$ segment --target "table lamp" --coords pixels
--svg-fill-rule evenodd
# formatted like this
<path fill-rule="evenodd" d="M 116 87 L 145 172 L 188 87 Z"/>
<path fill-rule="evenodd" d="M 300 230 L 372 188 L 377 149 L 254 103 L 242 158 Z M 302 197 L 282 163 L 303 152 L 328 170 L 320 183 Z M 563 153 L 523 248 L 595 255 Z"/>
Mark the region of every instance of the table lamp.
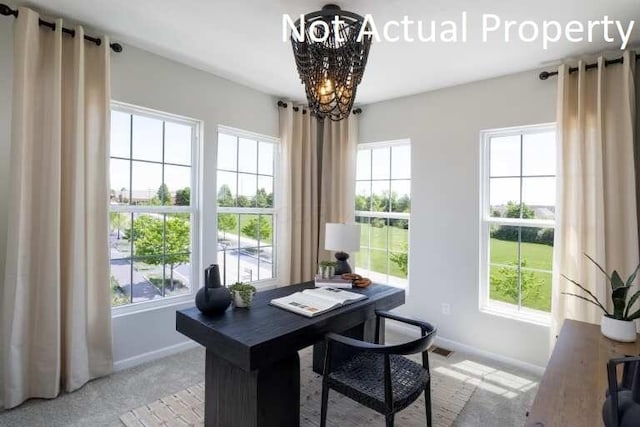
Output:
<path fill-rule="evenodd" d="M 347 261 L 349 254 L 345 252 L 359 251 L 360 245 L 360 225 L 356 223 L 352 224 L 336 223 L 326 223 L 325 234 L 325 250 L 336 251 L 335 256 L 337 260 L 337 265 L 335 271 L 336 276 L 346 273 L 351 273 L 352 269 Z"/>

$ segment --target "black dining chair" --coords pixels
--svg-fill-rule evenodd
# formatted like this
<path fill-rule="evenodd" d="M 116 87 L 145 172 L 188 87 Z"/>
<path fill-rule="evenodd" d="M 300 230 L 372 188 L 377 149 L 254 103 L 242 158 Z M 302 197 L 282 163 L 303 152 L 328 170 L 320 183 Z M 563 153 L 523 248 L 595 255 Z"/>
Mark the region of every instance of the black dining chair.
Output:
<path fill-rule="evenodd" d="M 395 414 L 410 405 L 424 392 L 426 413 L 426 423 L 428 427 L 432 426 L 432 418 L 428 348 L 432 345 L 436 335 L 436 328 L 429 323 L 404 317 L 388 312 L 376 311 L 376 335 L 375 344 L 331 333 L 326 335 L 326 350 L 322 390 L 321 427 L 326 427 L 328 397 L 329 389 L 333 389 L 359 403 L 384 415 L 386 419 L 386 427 L 393 426 Z M 393 320 L 421 328 L 421 338 L 401 344 L 387 345 L 379 344 L 381 318 Z M 349 351 L 350 356 L 337 365 L 333 366 L 334 353 L 341 347 Z M 422 365 L 403 356 L 422 352 Z"/>
<path fill-rule="evenodd" d="M 603 406 L 603 420 L 606 427 L 636 427 L 640 425 L 640 357 L 636 356 L 632 356 L 609 360 L 607 366 L 608 386 L 607 397 Z M 623 366 L 622 378 L 620 383 L 618 383 L 618 377 L 617 368 L 621 363 Z"/>

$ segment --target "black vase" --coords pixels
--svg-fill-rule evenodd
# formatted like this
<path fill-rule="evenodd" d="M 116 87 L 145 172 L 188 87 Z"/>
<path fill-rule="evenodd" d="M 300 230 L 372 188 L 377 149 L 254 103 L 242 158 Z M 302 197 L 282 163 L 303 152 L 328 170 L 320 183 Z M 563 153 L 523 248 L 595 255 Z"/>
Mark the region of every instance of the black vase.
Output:
<path fill-rule="evenodd" d="M 205 286 L 198 291 L 195 299 L 196 307 L 202 312 L 206 314 L 211 314 L 222 313 L 227 309 L 231 302 L 231 295 L 229 290 L 221 284 L 219 268 L 218 264 L 212 264 L 204 271 Z"/>

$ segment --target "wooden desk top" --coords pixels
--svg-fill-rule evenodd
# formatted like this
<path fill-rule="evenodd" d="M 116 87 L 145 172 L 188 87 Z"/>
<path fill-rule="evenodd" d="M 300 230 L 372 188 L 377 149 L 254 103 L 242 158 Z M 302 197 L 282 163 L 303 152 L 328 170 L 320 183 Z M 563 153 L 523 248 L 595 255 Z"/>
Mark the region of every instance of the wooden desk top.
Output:
<path fill-rule="evenodd" d="M 581 426 L 579 427 L 603 426 L 602 415 L 602 408 L 605 398 L 605 393 L 608 387 L 607 383 L 606 364 L 612 358 L 640 354 L 640 338 L 634 343 L 621 343 L 610 340 L 601 334 L 599 325 L 571 320 L 565 320 L 555 347 L 539 386 L 538 391 L 526 423 L 526 427 Z"/>
<path fill-rule="evenodd" d="M 293 352 L 313 344 L 322 338 L 328 332 L 341 332 L 356 326 L 374 317 L 374 310 L 389 310 L 405 303 L 405 290 L 379 284 L 375 284 L 363 289 L 356 288 L 348 290 L 368 295 L 367 299 L 355 302 L 312 318 L 308 318 L 268 304 L 272 299 L 289 295 L 295 292 L 314 287 L 314 281 L 257 293 L 250 309 L 229 307 L 224 313 L 212 316 L 203 314 L 194 307 L 176 311 L 176 330 L 196 341 L 240 368 L 249 371 L 269 365 Z"/>

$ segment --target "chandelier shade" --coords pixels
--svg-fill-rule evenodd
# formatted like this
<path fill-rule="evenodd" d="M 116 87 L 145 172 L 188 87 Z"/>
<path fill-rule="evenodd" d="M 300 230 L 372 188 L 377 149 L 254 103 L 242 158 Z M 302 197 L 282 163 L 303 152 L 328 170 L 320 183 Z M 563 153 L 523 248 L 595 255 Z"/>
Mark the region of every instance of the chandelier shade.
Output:
<path fill-rule="evenodd" d="M 372 39 L 371 35 L 361 31 L 365 22 L 363 17 L 354 13 L 345 11 L 334 5 L 326 5 L 322 10 L 308 14 L 294 23 L 296 31 L 292 30 L 291 41 L 297 68 L 300 78 L 305 87 L 306 96 L 311 110 L 320 117 L 338 121 L 348 117 L 354 104 L 357 88 L 362 79 L 367 60 Z"/>

